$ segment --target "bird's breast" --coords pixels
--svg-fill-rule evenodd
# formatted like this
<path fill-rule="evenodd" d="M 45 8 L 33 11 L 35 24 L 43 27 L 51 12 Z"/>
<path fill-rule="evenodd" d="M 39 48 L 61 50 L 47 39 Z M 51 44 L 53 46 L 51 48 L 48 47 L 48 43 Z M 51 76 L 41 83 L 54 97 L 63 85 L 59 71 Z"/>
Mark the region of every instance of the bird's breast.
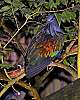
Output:
<path fill-rule="evenodd" d="M 43 42 L 42 40 L 37 46 L 38 50 L 39 50 L 38 55 L 42 57 L 46 57 L 49 56 L 50 53 L 54 51 L 55 51 L 56 47 L 56 41 L 52 38 L 45 38 Z"/>

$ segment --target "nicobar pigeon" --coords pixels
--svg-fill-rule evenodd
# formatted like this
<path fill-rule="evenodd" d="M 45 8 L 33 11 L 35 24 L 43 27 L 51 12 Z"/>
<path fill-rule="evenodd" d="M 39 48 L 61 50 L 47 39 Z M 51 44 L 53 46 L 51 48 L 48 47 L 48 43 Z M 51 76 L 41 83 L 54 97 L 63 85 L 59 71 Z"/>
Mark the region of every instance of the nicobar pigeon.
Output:
<path fill-rule="evenodd" d="M 35 35 L 34 36 L 32 39 L 30 44 L 29 44 L 26 56 L 26 68 L 27 78 L 31 78 L 37 75 L 45 69 L 46 69 L 48 65 L 49 65 L 52 60 L 51 56 L 50 55 L 51 52 L 53 52 L 61 50 L 61 49 L 63 42 L 63 34 L 64 34 L 59 25 L 55 16 L 56 15 L 53 15 L 49 14 L 46 19 L 47 19 L 46 22 L 46 23 L 39 33 L 38 33 Z"/>

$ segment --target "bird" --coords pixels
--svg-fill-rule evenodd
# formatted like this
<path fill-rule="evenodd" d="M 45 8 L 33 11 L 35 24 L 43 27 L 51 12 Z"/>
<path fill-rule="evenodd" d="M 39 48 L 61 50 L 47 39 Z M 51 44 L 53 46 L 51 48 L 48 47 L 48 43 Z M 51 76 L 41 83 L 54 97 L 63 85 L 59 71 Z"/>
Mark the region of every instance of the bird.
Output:
<path fill-rule="evenodd" d="M 53 52 L 61 50 L 63 43 L 63 37 L 64 33 L 62 29 L 60 27 L 57 20 L 55 15 L 53 14 L 48 14 L 48 16 L 46 18 L 46 23 L 42 28 L 40 32 L 34 35 L 28 47 L 27 52 L 25 58 L 25 64 L 27 78 L 32 78 L 39 74 L 40 73 L 45 69 L 46 69 L 48 65 L 49 65 L 52 60 L 52 57 L 50 55 L 51 52 Z M 58 53 L 59 55 L 59 52 Z"/>

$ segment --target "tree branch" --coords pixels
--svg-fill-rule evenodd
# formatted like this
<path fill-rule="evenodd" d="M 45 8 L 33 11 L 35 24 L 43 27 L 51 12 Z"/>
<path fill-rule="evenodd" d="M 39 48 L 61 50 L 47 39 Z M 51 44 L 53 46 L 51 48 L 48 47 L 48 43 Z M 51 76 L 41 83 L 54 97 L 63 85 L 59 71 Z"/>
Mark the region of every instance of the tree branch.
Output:
<path fill-rule="evenodd" d="M 32 97 L 33 95 L 34 98 L 31 99 L 40 100 L 40 98 L 36 90 L 37 89 L 35 89 L 28 84 L 21 81 L 17 82 L 16 84 L 20 85 L 20 86 L 25 88 L 26 89 L 30 91 Z"/>
<path fill-rule="evenodd" d="M 18 77 L 14 79 L 9 81 L 9 82 L 3 89 L 0 93 L 0 97 L 13 85 L 14 84 L 25 76 L 24 72 L 23 74 Z"/>

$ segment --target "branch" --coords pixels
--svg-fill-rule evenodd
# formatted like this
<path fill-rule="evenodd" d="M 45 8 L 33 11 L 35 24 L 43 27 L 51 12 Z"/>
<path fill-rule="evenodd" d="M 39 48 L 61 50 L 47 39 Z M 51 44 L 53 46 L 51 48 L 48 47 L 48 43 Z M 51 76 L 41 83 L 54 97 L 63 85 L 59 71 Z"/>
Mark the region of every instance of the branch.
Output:
<path fill-rule="evenodd" d="M 24 53 L 25 55 L 25 50 L 24 49 L 20 43 L 17 39 L 16 37 L 15 42 L 17 42 L 18 47 L 21 51 L 23 55 L 24 56 L 25 56 Z M 19 30 L 19 28 L 16 16 L 15 16 L 13 8 L 13 5 L 11 3 L 12 11 L 14 17 L 15 23 L 16 21 L 17 30 Z"/>
<path fill-rule="evenodd" d="M 77 53 L 77 44 L 75 48 L 74 46 L 74 42 L 75 43 L 77 39 L 74 40 L 72 40 L 72 41 L 66 49 L 65 51 L 62 55 L 61 60 L 57 60 L 54 62 L 59 62 L 60 63 L 61 62 L 69 56 L 72 55 L 76 55 Z M 70 49 L 74 48 L 74 51 Z"/>
<path fill-rule="evenodd" d="M 62 10 L 58 10 L 46 11 L 40 11 L 40 14 L 45 13 L 54 13 L 63 12 L 63 11 L 72 9 L 75 10 L 79 10 L 78 7 L 79 9 L 79 5 L 74 5 L 76 6 L 69 7 Z"/>
<path fill-rule="evenodd" d="M 57 60 L 53 62 L 53 64 L 47 66 L 51 66 L 52 69 L 48 70 L 48 72 L 47 72 L 41 77 L 41 81 L 42 81 L 47 78 L 48 75 L 53 71 L 54 68 L 55 68 L 55 65 L 56 65 L 56 67 L 62 68 L 62 69 L 64 69 L 72 75 L 73 78 L 75 76 L 77 77 L 77 69 L 74 68 L 74 67 L 71 66 L 70 67 L 65 65 L 61 64 L 62 61 L 68 57 L 72 55 L 77 55 L 77 46 L 75 47 L 75 45 L 74 44 L 75 42 L 74 41 L 76 41 L 76 39 L 75 40 L 72 40 L 72 42 L 70 43 L 70 45 L 67 47 L 67 50 L 65 50 L 64 54 L 62 56 L 61 60 Z M 75 50 L 73 51 L 73 49 Z M 71 50 L 72 47 L 72 50 Z M 74 45 L 74 46 L 73 45 Z M 57 65 L 56 64 L 57 64 Z M 52 67 L 53 67 L 53 68 Z M 75 75 L 74 75 L 75 74 Z M 74 78 L 75 79 L 75 78 Z"/>
<path fill-rule="evenodd" d="M 39 97 L 38 93 L 35 88 L 35 89 L 31 86 L 30 85 L 22 81 L 16 81 L 16 83 L 14 83 L 20 85 L 22 87 L 30 91 L 32 97 L 33 96 L 35 98 L 35 100 L 40 100 L 40 97 Z M 2 74 L 2 80 L 4 80 L 10 82 L 10 80 L 4 74 Z M 2 96 L 2 94 L 4 94 L 3 91 L 1 95 Z M 9 86 L 12 86 L 13 84 L 10 85 Z M 5 90 L 6 93 L 7 89 Z M 14 81 L 14 80 L 11 80 Z M 1 75 L 1 74 L 0 74 Z M 22 74 L 23 75 L 23 74 Z M 0 77 L 1 77 L 1 76 Z M 1 78 L 0 78 L 1 79 Z M 8 87 L 7 87 L 8 88 Z"/>
<path fill-rule="evenodd" d="M 50 11 L 42 11 L 39 13 L 52 13 L 63 12 L 63 11 L 73 9 L 75 7 L 68 7 L 70 8 L 66 8 L 63 10 L 58 10 L 54 11 L 56 10 Z"/>
<path fill-rule="evenodd" d="M 14 79 L 9 81 L 9 82 L 3 89 L 0 93 L 0 97 L 13 85 L 14 84 L 25 76 L 24 72 L 23 74 L 18 77 Z"/>
<path fill-rule="evenodd" d="M 66 51 L 64 52 L 69 53 L 70 50 L 76 41 L 77 40 L 73 40 L 66 49 Z"/>
<path fill-rule="evenodd" d="M 3 48 L 4 50 L 6 47 L 12 40 L 19 32 L 26 24 L 27 23 L 27 19 L 25 22 L 17 31 L 7 43 Z"/>
<path fill-rule="evenodd" d="M 40 13 L 38 12 L 36 12 L 31 15 L 27 17 L 26 16 L 26 21 L 24 23 L 16 32 L 12 37 L 6 44 L 3 48 L 4 50 L 6 47 L 12 40 L 19 32 L 26 24 L 28 20 L 29 19 L 36 14 Z"/>
<path fill-rule="evenodd" d="M 31 99 L 40 100 L 40 98 L 36 90 L 37 89 L 35 89 L 28 84 L 21 81 L 17 82 L 16 84 L 20 85 L 20 86 L 25 88 L 26 89 L 30 91 L 32 97 L 33 95 L 34 98 Z"/>
<path fill-rule="evenodd" d="M 75 67 L 70 67 L 63 64 L 61 63 L 56 62 L 58 63 L 55 62 L 50 63 L 48 66 L 52 66 L 50 68 L 50 70 L 47 75 L 45 73 L 43 77 L 41 77 L 41 81 L 43 81 L 45 78 L 46 80 L 46 78 L 55 67 L 61 68 L 68 72 L 72 77 L 74 81 L 75 80 L 77 79 L 77 69 L 73 68 Z M 46 75 L 46 76 L 45 77 L 45 75 Z"/>

